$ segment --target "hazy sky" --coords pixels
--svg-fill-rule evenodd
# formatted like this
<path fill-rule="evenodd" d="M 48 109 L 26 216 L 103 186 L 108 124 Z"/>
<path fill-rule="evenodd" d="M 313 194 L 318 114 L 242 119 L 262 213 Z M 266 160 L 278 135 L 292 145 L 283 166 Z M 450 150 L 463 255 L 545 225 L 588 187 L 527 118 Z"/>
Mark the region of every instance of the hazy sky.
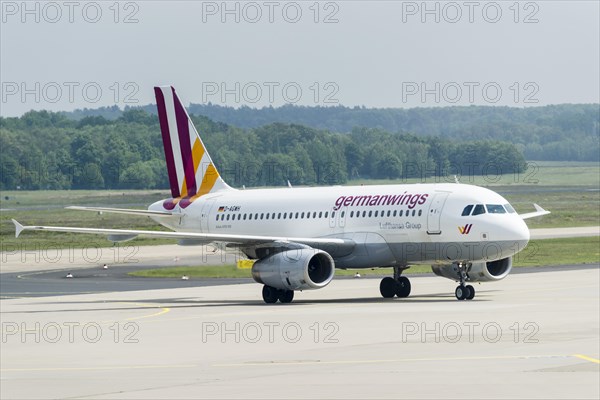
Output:
<path fill-rule="evenodd" d="M 289 102 L 305 105 L 336 105 L 378 107 L 446 106 L 475 104 L 519 106 L 600 102 L 600 1 L 498 1 L 419 2 L 403 1 L 298 1 L 216 2 L 170 1 L 94 2 L 78 1 L 38 2 L 2 1 L 0 78 L 2 83 L 1 116 L 17 116 L 31 109 L 70 110 L 77 108 L 152 103 L 154 85 L 172 84 L 186 103 L 212 103 L 235 106 L 277 106 Z"/>

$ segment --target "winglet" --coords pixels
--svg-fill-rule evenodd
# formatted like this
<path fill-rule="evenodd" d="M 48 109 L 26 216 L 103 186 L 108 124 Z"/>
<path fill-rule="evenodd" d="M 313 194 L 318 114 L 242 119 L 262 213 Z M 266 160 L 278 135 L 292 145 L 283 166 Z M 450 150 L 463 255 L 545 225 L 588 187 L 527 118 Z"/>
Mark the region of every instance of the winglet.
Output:
<path fill-rule="evenodd" d="M 12 219 L 12 221 L 15 226 L 15 238 L 18 238 L 21 233 L 24 229 L 24 226 L 14 219 Z"/>
<path fill-rule="evenodd" d="M 533 203 L 535 204 L 533 204 L 536 210 L 535 212 L 528 213 L 524 214 L 520 214 L 521 219 L 526 219 L 538 217 L 550 214 L 550 211 L 548 211 L 543 208 L 537 204 Z"/>

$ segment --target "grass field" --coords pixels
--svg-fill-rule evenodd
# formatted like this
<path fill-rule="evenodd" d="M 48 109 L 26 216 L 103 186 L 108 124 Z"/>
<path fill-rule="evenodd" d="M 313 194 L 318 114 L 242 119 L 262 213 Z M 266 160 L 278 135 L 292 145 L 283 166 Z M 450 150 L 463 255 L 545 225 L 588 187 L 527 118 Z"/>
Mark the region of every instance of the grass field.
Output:
<path fill-rule="evenodd" d="M 541 161 L 531 161 L 527 163 L 528 169 L 524 172 L 511 174 L 497 175 L 497 169 L 489 168 L 489 174 L 485 176 L 469 175 L 466 170 L 464 175 L 458 175 L 457 177 L 461 183 L 488 187 L 523 186 L 539 187 L 543 186 L 568 187 L 578 186 L 598 189 L 600 185 L 600 164 L 596 162 L 563 162 Z M 451 183 L 455 182 L 453 175 L 393 180 L 354 180 L 349 182 L 350 185 L 361 185 L 418 183 Z"/>
<path fill-rule="evenodd" d="M 531 241 L 526 249 L 513 258 L 513 267 L 532 267 L 550 265 L 589 264 L 600 262 L 600 237 L 591 237 L 589 238 L 578 238 L 554 239 Z M 129 274 L 134 276 L 143 277 L 178 278 L 184 275 L 193 278 L 247 278 L 251 277 L 250 269 L 239 269 L 234 265 L 220 266 L 176 267 L 135 271 Z M 392 268 L 380 268 L 378 269 L 346 270 L 336 270 L 335 275 L 340 276 L 351 276 L 358 272 L 363 276 L 386 276 L 394 274 Z M 406 274 L 425 273 L 431 273 L 431 267 L 427 265 L 417 265 L 407 269 Z"/>
<path fill-rule="evenodd" d="M 108 247 L 112 244 L 102 236 L 45 232 L 26 232 L 21 239 L 14 239 L 14 227 L 10 220 L 14 218 L 23 224 L 72 226 L 126 229 L 165 230 L 149 218 L 143 217 L 65 210 L 64 206 L 73 205 L 101 206 L 145 209 L 149 204 L 169 196 L 168 191 L 116 191 L 0 191 L 0 241 L 2 248 L 16 248 L 34 249 L 49 245 L 63 247 Z M 600 167 L 599 163 L 534 162 L 528 172 L 518 175 L 504 175 L 499 180 L 476 176 L 473 182 L 462 182 L 486 185 L 502 194 L 522 213 L 532 211 L 534 202 L 551 211 L 550 215 L 526 221 L 531 228 L 546 228 L 576 226 L 600 226 Z M 175 243 L 171 240 L 159 239 L 137 239 L 131 243 L 138 245 L 150 245 Z M 350 182 L 349 184 L 400 183 L 396 181 L 378 181 Z"/>

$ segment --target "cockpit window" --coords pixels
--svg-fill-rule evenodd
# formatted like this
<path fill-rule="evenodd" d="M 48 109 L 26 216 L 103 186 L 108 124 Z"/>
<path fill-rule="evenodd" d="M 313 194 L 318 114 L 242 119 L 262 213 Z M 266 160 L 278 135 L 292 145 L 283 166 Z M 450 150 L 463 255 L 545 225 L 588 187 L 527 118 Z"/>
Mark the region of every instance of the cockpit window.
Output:
<path fill-rule="evenodd" d="M 487 204 L 486 206 L 488 213 L 493 214 L 502 214 L 506 213 L 506 211 L 502 205 L 496 204 Z"/>
<path fill-rule="evenodd" d="M 516 212 L 513 207 L 509 204 L 505 204 L 504 207 L 508 212 L 509 213 L 516 213 Z"/>
<path fill-rule="evenodd" d="M 472 214 L 473 216 L 483 214 L 487 213 L 486 212 L 485 208 L 483 204 L 479 204 L 475 206 Z"/>
<path fill-rule="evenodd" d="M 474 206 L 472 205 L 467 205 L 462 212 L 462 216 L 469 216 Z"/>

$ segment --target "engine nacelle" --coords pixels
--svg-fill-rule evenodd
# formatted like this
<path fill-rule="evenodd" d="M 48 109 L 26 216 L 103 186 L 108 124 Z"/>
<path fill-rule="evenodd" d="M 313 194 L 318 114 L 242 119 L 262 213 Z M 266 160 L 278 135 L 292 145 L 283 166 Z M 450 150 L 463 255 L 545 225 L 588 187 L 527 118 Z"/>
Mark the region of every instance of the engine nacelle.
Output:
<path fill-rule="evenodd" d="M 488 262 L 482 262 L 472 263 L 467 269 L 467 280 L 471 282 L 496 281 L 503 279 L 509 274 L 512 268 L 512 257 L 502 259 Z M 436 275 L 457 281 L 460 281 L 460 276 L 457 264 L 448 265 L 432 266 L 432 270 Z"/>
<path fill-rule="evenodd" d="M 252 268 L 252 276 L 255 281 L 278 289 L 295 290 L 320 289 L 328 285 L 333 278 L 334 274 L 335 266 L 333 259 L 329 254 L 323 251 L 309 248 L 289 250 L 274 254 L 255 262 Z"/>

